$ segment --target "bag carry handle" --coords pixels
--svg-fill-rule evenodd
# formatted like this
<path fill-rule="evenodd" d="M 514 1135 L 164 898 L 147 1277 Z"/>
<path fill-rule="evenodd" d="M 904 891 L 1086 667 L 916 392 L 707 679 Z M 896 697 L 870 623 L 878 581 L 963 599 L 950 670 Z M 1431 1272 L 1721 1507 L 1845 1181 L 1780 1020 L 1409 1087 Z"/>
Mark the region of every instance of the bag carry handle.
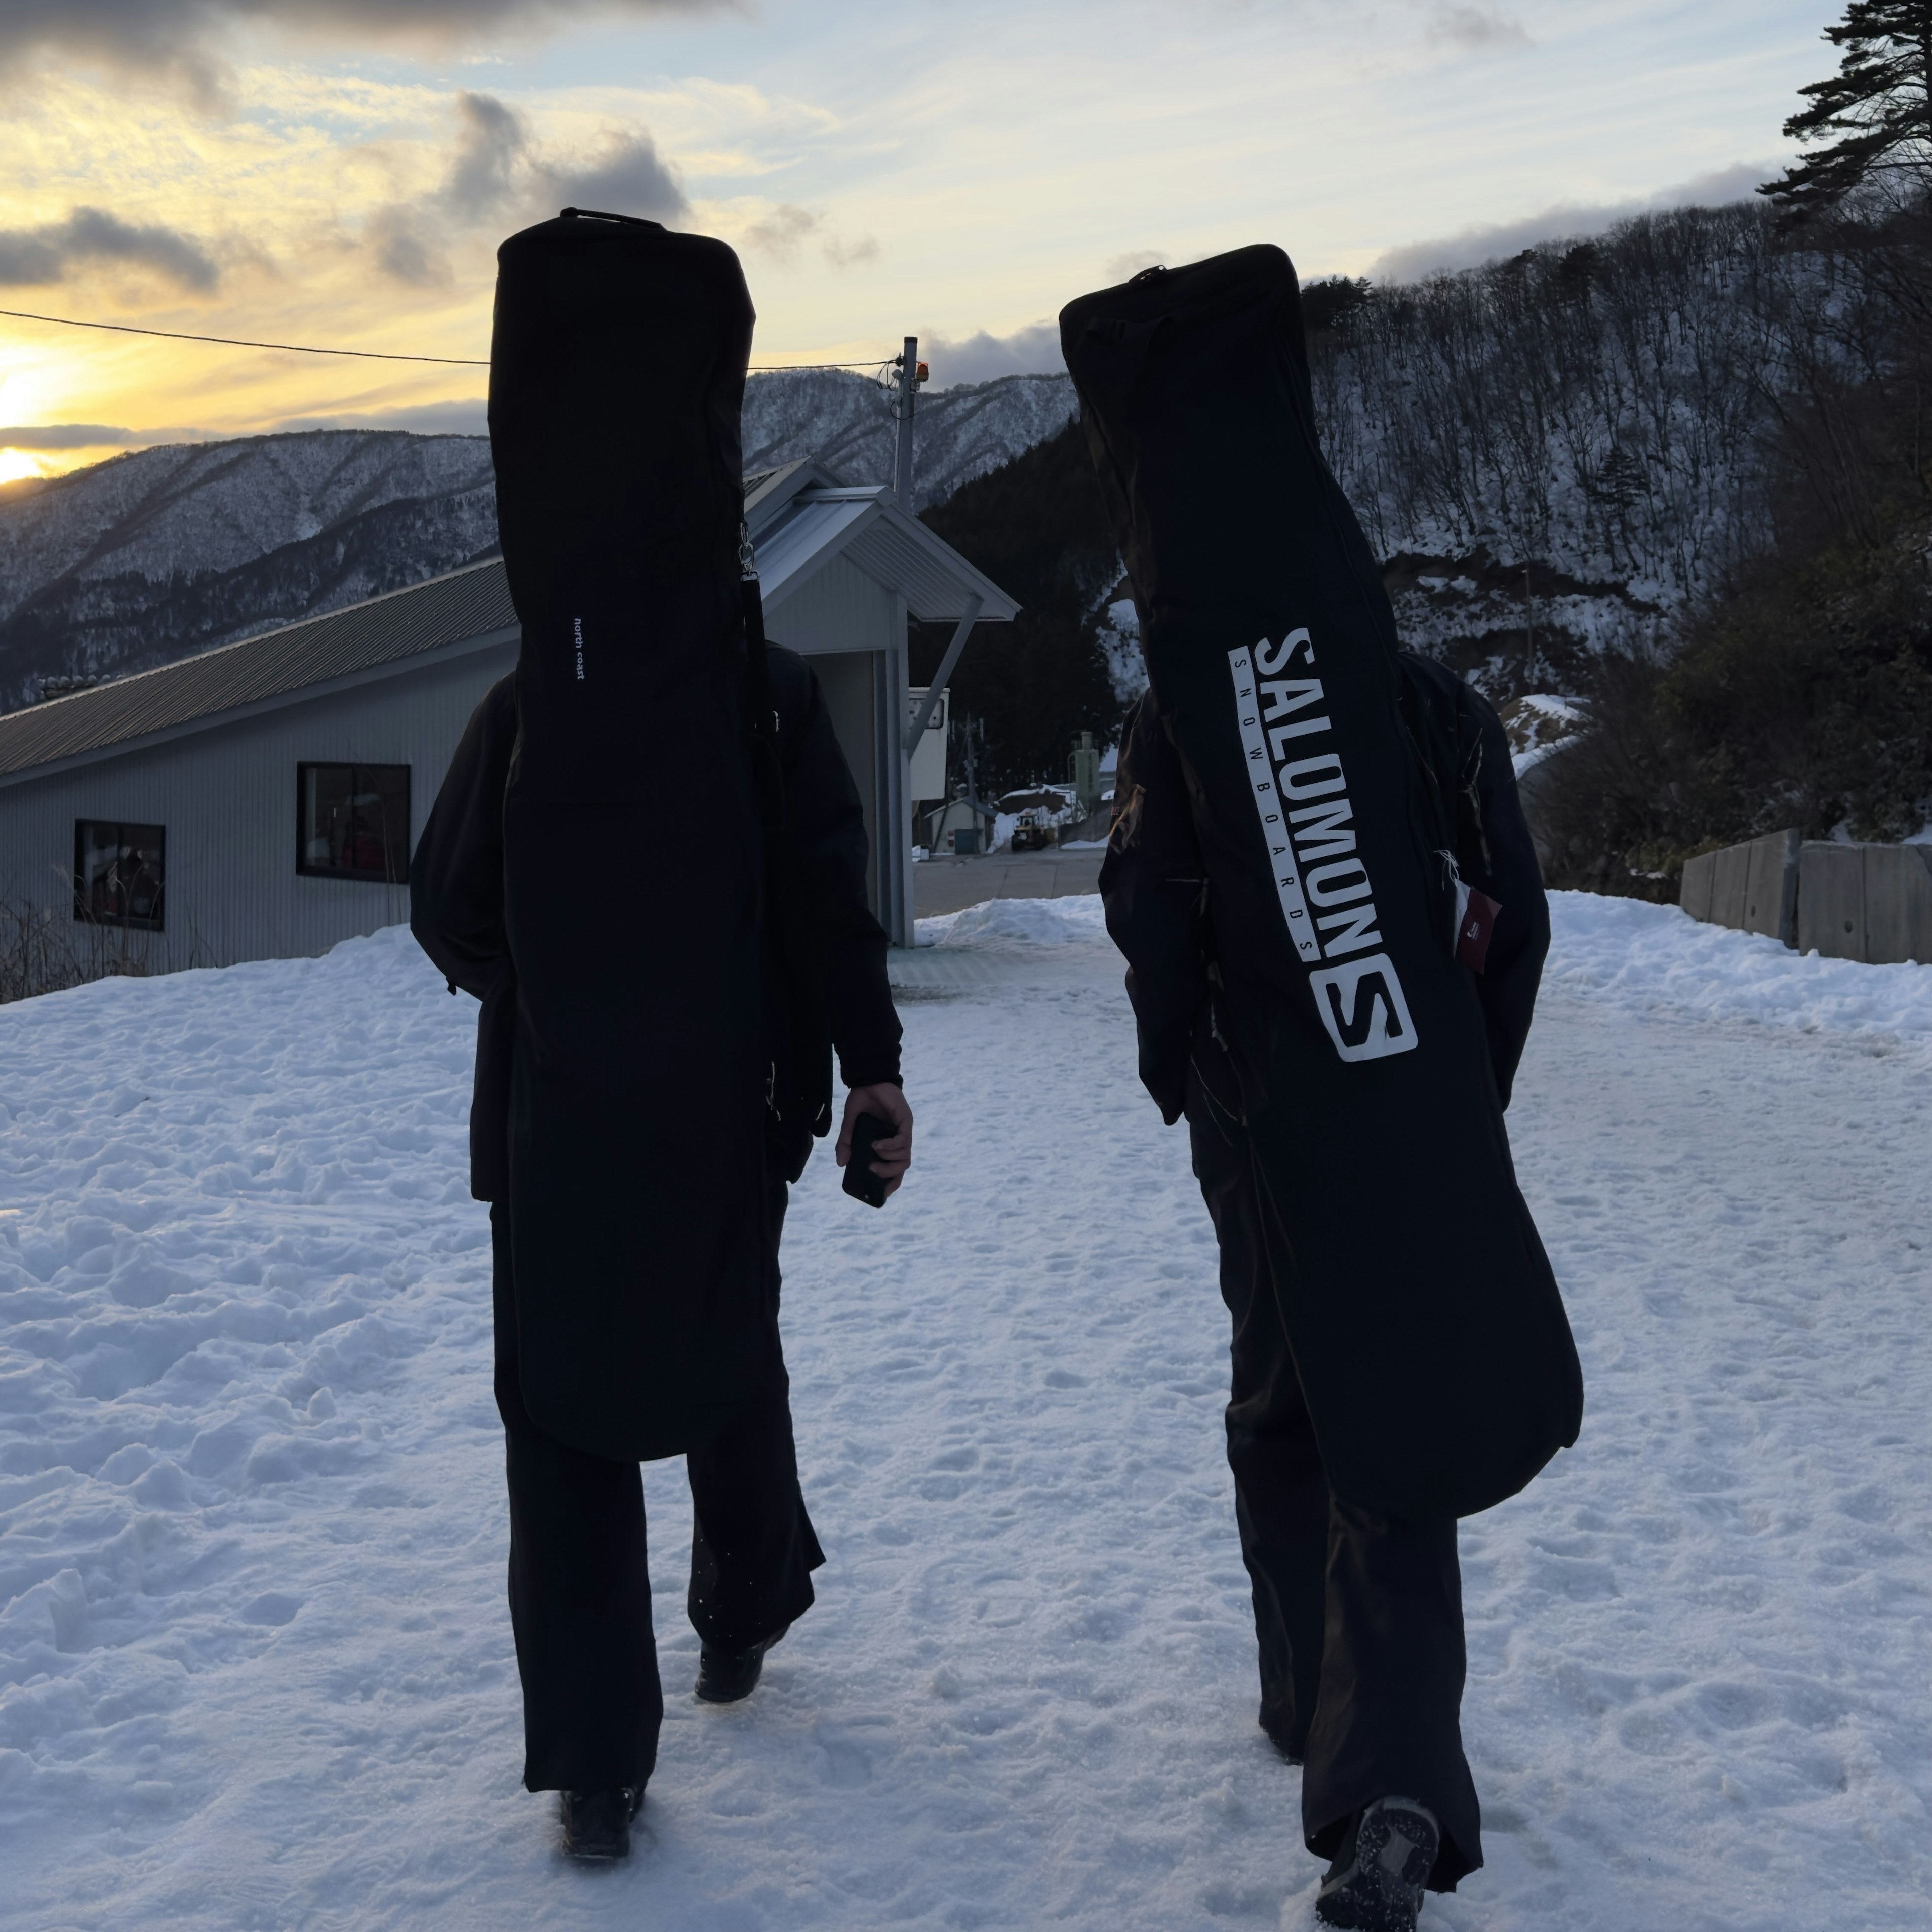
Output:
<path fill-rule="evenodd" d="M 568 206 L 560 211 L 559 219 L 580 219 L 594 220 L 664 232 L 662 224 L 641 218 L 609 212 L 580 208 Z"/>

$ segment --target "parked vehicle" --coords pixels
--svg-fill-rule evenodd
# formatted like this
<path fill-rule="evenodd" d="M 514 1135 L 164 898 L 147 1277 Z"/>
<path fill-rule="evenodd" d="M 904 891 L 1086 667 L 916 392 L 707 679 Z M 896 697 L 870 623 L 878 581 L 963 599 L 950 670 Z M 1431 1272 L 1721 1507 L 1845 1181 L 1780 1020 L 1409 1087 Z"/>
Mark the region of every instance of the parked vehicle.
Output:
<path fill-rule="evenodd" d="M 1010 847 L 1013 853 L 1048 849 L 1056 842 L 1057 830 L 1047 814 L 1037 807 L 1022 811 L 1011 837 Z"/>

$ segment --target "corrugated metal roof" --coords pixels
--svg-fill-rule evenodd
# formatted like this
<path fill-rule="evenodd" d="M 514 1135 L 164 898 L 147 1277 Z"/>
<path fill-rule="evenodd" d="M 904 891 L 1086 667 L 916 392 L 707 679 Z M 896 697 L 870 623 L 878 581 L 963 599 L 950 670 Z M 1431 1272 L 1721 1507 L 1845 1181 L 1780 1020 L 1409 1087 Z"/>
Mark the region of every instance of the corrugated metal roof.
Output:
<path fill-rule="evenodd" d="M 744 478 L 746 516 L 755 543 L 763 541 L 762 532 L 776 520 L 786 514 L 797 494 L 807 489 L 844 488 L 838 478 L 813 460 L 801 459 L 770 470 L 748 473 Z"/>
<path fill-rule="evenodd" d="M 462 640 L 514 628 L 517 623 L 501 560 L 494 560 L 366 602 L 209 650 L 168 665 L 0 716 L 0 777 L 158 733 Z"/>
<path fill-rule="evenodd" d="M 968 597 L 976 594 L 980 600 L 978 622 L 1010 621 L 1019 614 L 1017 603 L 922 524 L 900 512 L 896 500 L 886 506 L 888 512 L 867 525 L 845 546 L 845 554 L 854 563 L 878 580 L 890 584 L 904 597 L 910 614 L 922 622 L 956 621 L 964 615 Z"/>
<path fill-rule="evenodd" d="M 862 501 L 800 502 L 794 501 L 790 514 L 776 527 L 759 531 L 754 541 L 762 596 L 766 605 L 776 608 L 790 590 L 811 577 L 830 552 L 836 552 L 855 524 L 872 514 L 872 506 Z"/>
<path fill-rule="evenodd" d="M 828 552 L 842 553 L 866 574 L 904 597 L 911 615 L 922 622 L 956 621 L 964 615 L 969 597 L 979 597 L 980 622 L 1011 621 L 1019 612 L 1018 604 L 922 524 L 906 513 L 889 487 L 808 488 L 792 498 L 789 516 L 755 538 L 758 566 L 766 603 L 776 605 L 794 582 L 802 582 Z"/>

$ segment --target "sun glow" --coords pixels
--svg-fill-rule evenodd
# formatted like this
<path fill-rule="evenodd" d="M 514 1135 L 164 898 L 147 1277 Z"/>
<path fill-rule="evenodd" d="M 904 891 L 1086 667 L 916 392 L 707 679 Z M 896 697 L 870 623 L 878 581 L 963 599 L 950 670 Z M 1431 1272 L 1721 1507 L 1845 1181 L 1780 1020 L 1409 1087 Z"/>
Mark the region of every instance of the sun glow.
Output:
<path fill-rule="evenodd" d="M 62 408 L 75 385 L 75 372 L 56 345 L 0 339 L 0 421 L 12 424 L 46 421 Z M 8 322 L 3 326 L 10 336 L 16 326 Z"/>
<path fill-rule="evenodd" d="M 0 449 L 0 484 L 29 478 L 38 478 L 49 473 L 38 457 L 32 452 L 11 448 Z"/>

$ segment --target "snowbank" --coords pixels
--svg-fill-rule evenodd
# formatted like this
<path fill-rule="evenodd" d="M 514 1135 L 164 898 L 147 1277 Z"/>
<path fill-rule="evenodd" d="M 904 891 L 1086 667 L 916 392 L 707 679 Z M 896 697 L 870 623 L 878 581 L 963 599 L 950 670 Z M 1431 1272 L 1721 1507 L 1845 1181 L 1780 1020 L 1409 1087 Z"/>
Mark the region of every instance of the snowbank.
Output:
<path fill-rule="evenodd" d="M 994 899 L 950 914 L 920 920 L 916 925 L 916 944 L 921 947 L 938 946 L 958 947 L 1012 945 L 1032 947 L 1054 947 L 1108 942 L 1100 897 L 1096 893 L 1032 899 Z"/>
<path fill-rule="evenodd" d="M 1589 994 L 1594 1002 L 1633 1013 L 1670 1007 L 1708 1017 L 1742 1019 L 1806 1031 L 1922 1039 L 1932 1035 L 1932 964 L 1874 965 L 1797 954 L 1769 937 L 1744 934 L 1695 920 L 1679 908 L 1582 892 L 1552 893 L 1552 946 L 1544 985 Z"/>
<path fill-rule="evenodd" d="M 1583 892 L 1551 893 L 1552 943 L 1544 987 L 1586 994 L 1601 1006 L 1632 1014 L 1663 1010 L 1855 1036 L 1932 1038 L 1932 964 L 1872 965 L 1796 954 L 1774 940 L 1696 922 L 1680 908 Z M 1098 894 L 1040 899 L 998 899 L 916 922 L 918 946 L 1054 948 L 1108 943 Z"/>

